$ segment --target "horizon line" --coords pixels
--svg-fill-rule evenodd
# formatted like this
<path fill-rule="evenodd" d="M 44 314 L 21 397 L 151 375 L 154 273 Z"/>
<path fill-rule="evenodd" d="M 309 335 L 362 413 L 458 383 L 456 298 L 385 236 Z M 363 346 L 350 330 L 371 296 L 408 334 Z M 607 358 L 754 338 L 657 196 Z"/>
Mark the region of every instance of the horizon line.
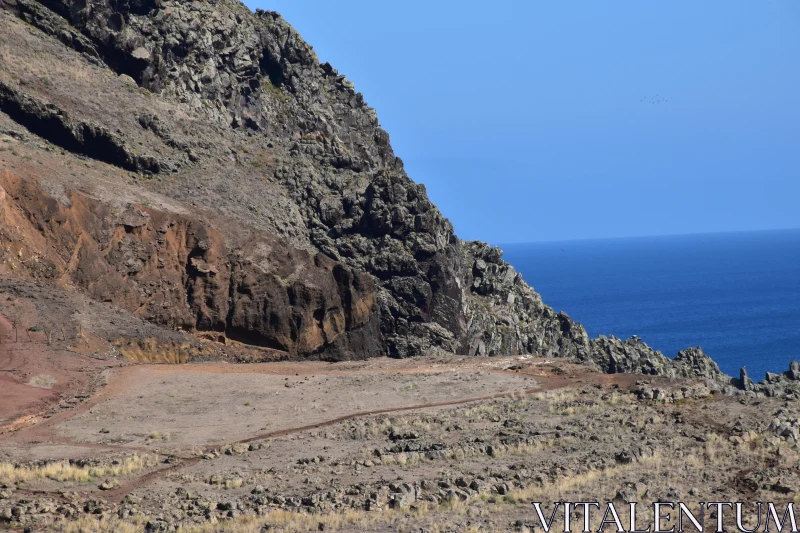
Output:
<path fill-rule="evenodd" d="M 558 239 L 523 241 L 505 242 L 493 244 L 493 246 L 501 247 L 511 245 L 537 244 L 567 242 L 577 242 L 607 240 L 617 240 L 647 238 L 673 237 L 690 236 L 714 235 L 733 234 L 775 232 L 800 231 L 800 227 L 790 227 L 786 228 L 775 228 L 763 229 L 716 231 L 706 231 L 683 233 L 651 234 L 622 236 L 604 237 L 589 237 Z"/>

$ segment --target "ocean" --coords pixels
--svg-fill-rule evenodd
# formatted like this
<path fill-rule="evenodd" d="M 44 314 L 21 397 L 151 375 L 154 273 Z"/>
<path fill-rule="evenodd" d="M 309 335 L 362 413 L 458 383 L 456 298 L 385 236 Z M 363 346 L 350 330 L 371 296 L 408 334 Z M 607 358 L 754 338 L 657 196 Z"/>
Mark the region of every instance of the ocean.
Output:
<path fill-rule="evenodd" d="M 700 345 L 717 363 L 724 372 L 736 376 L 743 365 L 755 381 L 763 379 L 766 371 L 779 373 L 787 369 L 792 358 L 800 361 L 800 230 L 768 231 L 514 244 L 503 245 L 504 256 L 542 296 L 545 302 L 558 311 L 562 310 L 584 326 L 591 337 L 603 334 L 626 338 L 636 334 L 646 343 L 673 358 L 681 348 Z"/>

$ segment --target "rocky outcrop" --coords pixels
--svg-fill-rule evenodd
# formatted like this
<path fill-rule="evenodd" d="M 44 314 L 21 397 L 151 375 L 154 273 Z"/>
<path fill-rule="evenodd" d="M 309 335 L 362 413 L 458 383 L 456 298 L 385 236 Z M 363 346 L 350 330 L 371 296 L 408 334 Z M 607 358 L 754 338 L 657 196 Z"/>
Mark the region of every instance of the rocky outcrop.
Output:
<path fill-rule="evenodd" d="M 135 154 L 118 135 L 111 132 L 103 126 L 71 119 L 57 106 L 39 101 L 35 98 L 23 95 L 0 80 L 0 110 L 30 131 L 67 150 L 85 155 L 136 172 L 159 172 L 161 167 L 158 161 L 150 156 Z"/>
<path fill-rule="evenodd" d="M 690 378 L 695 377 L 705 377 L 714 381 L 719 384 L 726 384 L 730 382 L 729 376 L 721 372 L 717 364 L 707 355 L 703 351 L 701 347 L 695 347 L 680 351 L 672 361 L 673 375 L 676 377 Z"/>
<path fill-rule="evenodd" d="M 615 337 L 602 336 L 591 340 L 588 360 L 601 370 L 610 373 L 637 373 L 672 377 L 695 378 L 703 378 L 715 384 L 717 389 L 730 384 L 731 378 L 722 372 L 716 363 L 698 347 L 680 351 L 674 359 L 668 358 L 658 351 L 653 349 L 636 336 L 624 341 Z"/>
<path fill-rule="evenodd" d="M 141 318 L 172 329 L 219 332 L 232 339 L 291 355 L 317 354 L 328 359 L 357 358 L 380 352 L 376 292 L 371 278 L 319 253 L 298 250 L 263 232 L 250 231 L 245 244 L 233 252 L 222 234 L 203 221 L 139 206 L 115 213 L 105 205 L 74 191 L 67 206 L 54 200 L 33 183 L 8 174 L 0 180 L 10 199 L 0 213 L 0 239 L 13 244 L 0 249 L 0 262 L 14 274 L 51 282 L 70 283 L 99 301 L 111 302 Z"/>
<path fill-rule="evenodd" d="M 170 104 L 165 113 L 129 104 L 112 118 L 93 111 L 111 105 L 101 97 L 131 88 L 129 83 L 110 83 L 94 97 L 91 93 L 71 94 L 66 86 L 39 91 L 13 81 L 3 85 L 8 116 L 61 148 L 131 171 L 173 176 L 165 183 L 159 178 L 143 185 L 181 201 L 188 201 L 237 218 L 249 226 L 287 238 L 290 244 L 307 251 L 311 269 L 326 269 L 322 263 L 341 265 L 336 272 L 367 273 L 374 288 L 378 330 L 371 346 L 362 342 L 345 349 L 403 357 L 435 351 L 489 355 L 528 353 L 562 356 L 584 355 L 589 342 L 583 329 L 563 314 L 552 312 L 501 257 L 499 250 L 480 243 L 462 243 L 454 234 L 452 226 L 429 200 L 424 187 L 409 180 L 374 112 L 346 78 L 328 64 L 320 64 L 310 46 L 276 13 L 249 10 L 234 0 L 184 3 L 167 1 L 101 2 L 88 5 L 60 1 L 2 0 L 4 9 L 74 50 L 73 62 L 94 64 L 134 83 L 147 98 Z M 265 339 L 252 310 L 295 300 L 275 279 L 255 282 L 234 267 L 209 273 L 200 256 L 211 252 L 197 249 L 185 270 L 197 279 L 234 277 L 232 294 L 254 293 L 248 304 L 220 305 L 225 286 L 203 283 L 186 288 L 192 313 L 177 306 L 171 325 L 220 331 L 228 311 L 234 322 L 226 329 L 238 339 L 306 353 L 319 349 L 317 340 L 288 342 L 291 327 L 275 326 L 282 334 Z M 115 251 L 132 269 L 141 263 L 142 250 Z M 246 187 L 246 201 L 221 197 L 212 191 Z M 98 150 L 85 131 L 101 132 L 111 148 Z M 155 321 L 168 322 L 163 312 L 146 311 Z M 237 249 L 218 251 L 217 257 L 237 257 Z M 232 169 L 242 175 L 233 182 L 222 179 Z M 41 128 L 42 121 L 55 121 L 57 128 Z M 209 187 L 191 186 L 206 178 Z M 326 338 L 338 331 L 340 318 Z M 210 297 L 213 305 L 196 304 Z M 266 185 L 251 186 L 254 177 Z M 313 313 L 302 322 L 314 323 Z"/>
<path fill-rule="evenodd" d="M 729 384 L 724 390 L 727 394 L 762 397 L 800 398 L 800 364 L 796 361 L 791 361 L 789 369 L 781 374 L 767 372 L 765 378 L 757 383 L 750 378 L 745 368 L 741 367 L 739 379 L 731 379 Z"/>
<path fill-rule="evenodd" d="M 472 355 L 489 355 L 533 353 L 545 356 L 588 358 L 590 349 L 589 339 L 582 325 L 575 323 L 565 312 L 558 313 L 543 303 L 541 297 L 527 285 L 513 267 L 501 259 L 502 253 L 499 248 L 478 242 L 462 243 L 462 253 L 466 267 L 462 283 L 469 295 L 467 302 L 467 334 L 464 347 L 466 352 Z"/>

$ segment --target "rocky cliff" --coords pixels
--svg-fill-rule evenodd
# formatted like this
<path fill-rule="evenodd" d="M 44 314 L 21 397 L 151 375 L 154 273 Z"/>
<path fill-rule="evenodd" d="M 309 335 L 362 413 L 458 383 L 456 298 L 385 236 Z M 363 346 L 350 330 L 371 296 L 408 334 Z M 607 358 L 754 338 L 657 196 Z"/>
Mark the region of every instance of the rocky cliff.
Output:
<path fill-rule="evenodd" d="M 608 371 L 678 375 L 702 373 L 723 384 L 727 379 L 701 351 L 691 349 L 672 361 L 635 339 L 589 339 L 583 327 L 548 307 L 501 256 L 500 250 L 482 243 L 459 241 L 450 223 L 429 200 L 424 187 L 408 178 L 375 114 L 349 80 L 329 64 L 321 64 L 312 49 L 276 12 L 252 12 L 236 0 L 171 1 L 167 0 L 0 0 L 0 28 L 4 34 L 0 65 L 0 130 L 3 140 L 0 204 L 0 271 L 5 276 L 32 278 L 86 293 L 95 300 L 111 302 L 138 317 L 164 327 L 214 335 L 293 356 L 348 358 L 384 355 L 403 357 L 438 351 L 475 355 L 531 354 L 578 358 Z"/>

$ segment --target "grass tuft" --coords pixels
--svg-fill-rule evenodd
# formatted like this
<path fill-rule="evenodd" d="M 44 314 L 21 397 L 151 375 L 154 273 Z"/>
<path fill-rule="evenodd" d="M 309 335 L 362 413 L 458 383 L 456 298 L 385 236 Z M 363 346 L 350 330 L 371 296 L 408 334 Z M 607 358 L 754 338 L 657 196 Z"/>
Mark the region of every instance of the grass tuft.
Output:
<path fill-rule="evenodd" d="M 47 479 L 62 482 L 72 482 L 87 483 L 97 478 L 129 475 L 154 465 L 156 461 L 153 456 L 145 455 L 133 455 L 122 460 L 116 464 L 93 466 L 78 466 L 71 464 L 67 461 L 54 462 L 43 465 L 30 466 L 7 463 L 0 463 L 0 485 L 11 485 Z"/>

